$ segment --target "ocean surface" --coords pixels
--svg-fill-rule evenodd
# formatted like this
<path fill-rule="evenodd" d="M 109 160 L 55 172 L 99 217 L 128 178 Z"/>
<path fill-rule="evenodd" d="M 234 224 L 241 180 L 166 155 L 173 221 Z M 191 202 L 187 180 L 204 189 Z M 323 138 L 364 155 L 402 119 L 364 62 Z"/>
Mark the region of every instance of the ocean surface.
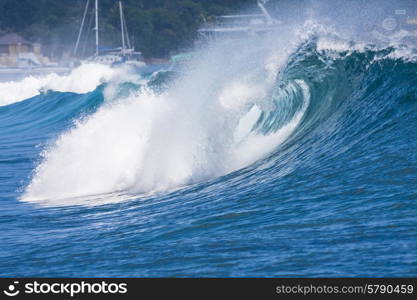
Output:
<path fill-rule="evenodd" d="M 50 75 L 0 83 L 0 276 L 187 277 L 269 277 L 274 276 L 347 277 L 417 276 L 417 66 L 415 49 L 408 46 L 378 46 L 331 39 L 313 34 L 283 50 L 269 41 L 250 42 L 258 47 L 237 46 L 239 51 L 224 51 L 224 45 L 215 45 L 201 52 L 200 57 L 181 68 L 162 68 L 150 74 L 124 66 L 114 68 L 86 63 L 66 75 Z"/>

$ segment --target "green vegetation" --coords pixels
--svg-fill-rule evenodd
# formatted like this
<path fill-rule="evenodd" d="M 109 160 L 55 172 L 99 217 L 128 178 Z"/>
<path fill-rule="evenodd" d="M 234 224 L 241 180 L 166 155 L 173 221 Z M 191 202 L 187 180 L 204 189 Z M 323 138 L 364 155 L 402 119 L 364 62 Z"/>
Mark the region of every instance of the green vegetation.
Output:
<path fill-rule="evenodd" d="M 213 16 L 233 12 L 247 5 L 253 5 L 256 0 L 123 0 L 129 33 L 136 49 L 143 52 L 146 57 L 167 57 L 174 51 L 191 45 L 192 41 L 196 36 L 197 29 L 204 20 L 208 20 Z M 84 7 L 87 0 L 0 0 L 0 33 L 15 32 L 32 41 L 42 43 L 48 55 L 58 57 L 65 53 L 70 54 L 73 48 L 81 21 Z M 116 0 L 100 0 L 100 34 L 103 44 L 111 46 L 120 45 L 118 5 Z M 92 54 L 93 28 L 92 14 L 90 11 L 86 23 L 89 27 L 89 37 L 84 37 L 91 43 L 83 48 L 84 55 Z"/>

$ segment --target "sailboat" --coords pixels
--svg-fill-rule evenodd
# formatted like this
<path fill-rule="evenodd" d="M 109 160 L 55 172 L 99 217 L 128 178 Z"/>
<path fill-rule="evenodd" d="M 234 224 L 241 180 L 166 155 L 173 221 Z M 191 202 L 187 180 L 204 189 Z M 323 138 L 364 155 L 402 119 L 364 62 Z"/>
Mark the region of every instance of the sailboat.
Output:
<path fill-rule="evenodd" d="M 94 19 L 95 25 L 93 29 L 95 33 L 95 53 L 86 60 L 91 62 L 109 65 L 115 65 L 124 63 L 133 64 L 140 67 L 145 65 L 142 54 L 141 52 L 135 51 L 134 47 L 131 45 L 124 14 L 122 1 L 118 1 L 120 18 L 121 41 L 122 43 L 120 47 L 114 48 L 105 47 L 100 45 L 99 24 L 99 0 L 94 0 Z M 90 0 L 87 0 L 80 28 L 74 50 L 74 56 L 77 56 L 79 51 L 81 38 L 85 29 L 86 18 L 90 7 Z"/>
<path fill-rule="evenodd" d="M 260 10 L 261 14 L 225 15 L 215 17 L 213 22 L 203 24 L 203 25 L 198 31 L 200 37 L 203 41 L 207 41 L 219 39 L 229 39 L 227 40 L 240 39 L 249 36 L 263 35 L 269 33 L 278 31 L 281 22 L 273 18 L 264 5 L 270 0 L 257 0 L 257 5 Z"/>
<path fill-rule="evenodd" d="M 206 22 L 198 29 L 199 39 L 195 44 L 205 44 L 215 40 L 231 41 L 235 41 L 240 39 L 244 39 L 250 36 L 259 36 L 276 32 L 280 29 L 281 22 L 272 17 L 264 5 L 270 0 L 257 0 L 257 5 L 261 12 L 257 14 L 243 14 L 223 15 L 215 17 L 210 22 Z M 182 65 L 188 64 L 198 53 L 194 51 L 188 51 L 171 56 L 171 70 L 177 70 Z"/>

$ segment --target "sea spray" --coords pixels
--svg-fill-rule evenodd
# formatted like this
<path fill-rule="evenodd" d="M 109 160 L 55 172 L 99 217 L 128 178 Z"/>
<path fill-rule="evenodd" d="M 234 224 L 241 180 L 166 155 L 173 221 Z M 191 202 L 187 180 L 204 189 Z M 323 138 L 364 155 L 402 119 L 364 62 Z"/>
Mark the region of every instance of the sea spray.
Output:
<path fill-rule="evenodd" d="M 179 77 L 166 92 L 156 94 L 145 86 L 125 99 L 102 106 L 97 113 L 76 122 L 74 128 L 64 133 L 43 152 L 43 160 L 34 172 L 32 181 L 27 188 L 22 200 L 42 202 L 52 198 L 55 205 L 65 205 L 65 198 L 117 192 L 146 192 L 166 190 L 211 179 L 244 167 L 265 156 L 287 137 L 299 123 L 308 103 L 308 95 L 304 93 L 305 104 L 298 114 L 287 120 L 292 122 L 274 135 L 264 134 L 260 131 L 251 132 L 256 120 L 249 120 L 246 116 L 252 111 L 276 106 L 270 96 L 277 77 L 278 66 L 271 67 L 271 55 L 277 56 L 272 48 L 264 48 L 259 51 L 245 41 L 245 49 L 237 58 L 223 55 L 223 47 L 213 47 L 208 51 L 199 53 L 203 56 L 191 63 L 188 72 Z M 238 137 L 244 126 L 250 131 Z M 307 89 L 299 83 L 295 82 L 301 89 Z M 208 63 L 213 60 L 217 61 L 215 65 Z"/>
<path fill-rule="evenodd" d="M 170 190 L 192 184 L 206 182 L 251 165 L 278 151 L 281 144 L 288 144 L 314 131 L 325 120 L 335 116 L 338 108 L 350 97 L 356 81 L 364 76 L 364 70 L 371 68 L 377 59 L 391 59 L 388 55 L 394 53 L 381 42 L 379 46 L 363 44 L 362 35 L 358 42 L 343 38 L 337 27 L 328 24 L 329 18 L 320 23 L 320 12 L 300 24 L 287 23 L 282 26 L 282 32 L 260 37 L 251 37 L 238 41 L 218 40 L 201 49 L 166 90 L 156 94 L 145 85 L 125 98 L 105 103 L 96 113 L 84 119 L 76 121 L 73 128 L 63 133 L 44 150 L 41 162 L 33 172 L 30 184 L 26 188 L 21 200 L 56 205 L 64 205 L 72 203 L 65 198 L 114 193 L 145 193 Z M 359 54 L 368 55 L 355 69 L 345 72 Z M 107 99 L 114 94 L 110 92 L 104 95 Z"/>
<path fill-rule="evenodd" d="M 74 69 L 67 75 L 60 75 L 53 73 L 47 75 L 37 76 L 30 76 L 18 81 L 0 82 L 0 106 L 11 104 L 20 101 L 39 95 L 43 91 L 51 90 L 63 92 L 86 93 L 94 90 L 99 84 L 111 81 L 116 83 L 119 79 L 136 81 L 138 76 L 132 74 L 129 67 L 110 68 L 112 67 L 100 64 L 86 63 Z"/>

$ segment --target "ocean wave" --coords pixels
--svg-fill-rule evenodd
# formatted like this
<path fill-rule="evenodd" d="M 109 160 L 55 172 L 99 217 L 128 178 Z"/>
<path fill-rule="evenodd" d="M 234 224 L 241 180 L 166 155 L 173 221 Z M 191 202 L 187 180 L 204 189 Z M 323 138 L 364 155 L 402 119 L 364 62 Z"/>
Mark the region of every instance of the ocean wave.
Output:
<path fill-rule="evenodd" d="M 377 49 L 341 41 L 337 44 L 312 36 L 297 46 L 293 52 L 287 55 L 279 55 L 269 47 L 257 52 L 249 48 L 236 58 L 219 53 L 220 49 L 213 48 L 192 64 L 187 72 L 177 80 L 165 92 L 157 93 L 145 85 L 121 101 L 107 103 L 92 115 L 76 121 L 73 127 L 62 134 L 43 151 L 41 162 L 35 170 L 30 184 L 26 188 L 21 200 L 52 205 L 68 205 L 73 203 L 69 198 L 77 198 L 77 204 L 88 204 L 79 201 L 79 197 L 112 193 L 131 193 L 136 194 L 170 190 L 195 183 L 206 182 L 259 162 L 268 157 L 267 164 L 275 164 L 286 151 L 278 151 L 297 143 L 302 145 L 293 150 L 292 156 L 332 136 L 340 129 L 341 123 L 333 120 L 348 112 L 351 101 L 368 101 L 369 95 L 375 95 L 396 80 L 401 80 L 401 84 L 405 84 L 411 80 L 404 75 L 416 67 L 414 63 L 395 56 L 399 51 L 394 47 Z M 384 75 L 390 70 L 406 72 L 397 74 L 400 78 Z M 311 152 L 306 159 L 315 155 Z M 316 136 L 314 143 L 309 140 Z M 372 108 L 376 103 L 369 102 Z"/>
<path fill-rule="evenodd" d="M 116 68 L 100 64 L 86 63 L 74 69 L 67 75 L 60 75 L 53 73 L 42 76 L 29 76 L 17 81 L 0 82 L 0 106 L 7 105 L 40 95 L 43 92 L 50 90 L 63 92 L 84 93 L 91 92 L 99 85 L 106 82 L 115 81 L 119 78 L 125 78 L 129 75 L 131 80 L 135 80 L 130 69 L 126 67 Z"/>

